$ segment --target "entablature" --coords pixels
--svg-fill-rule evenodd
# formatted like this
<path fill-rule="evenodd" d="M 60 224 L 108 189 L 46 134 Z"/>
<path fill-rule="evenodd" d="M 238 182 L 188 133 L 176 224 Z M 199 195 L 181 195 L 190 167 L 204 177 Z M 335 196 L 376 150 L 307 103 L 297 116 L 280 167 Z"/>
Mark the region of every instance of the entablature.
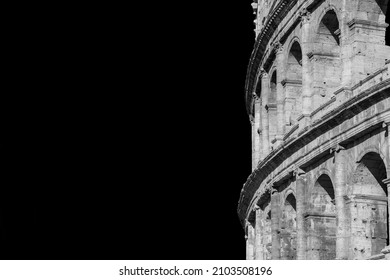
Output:
<path fill-rule="evenodd" d="M 390 65 L 387 61 L 384 66 L 374 73 L 350 88 L 344 88 L 336 91 L 332 99 L 313 112 L 310 116 L 301 117 L 298 124 L 294 125 L 284 137 L 284 142 L 269 153 L 259 164 L 249 177 L 241 192 L 238 209 L 239 216 L 241 221 L 252 211 L 253 205 L 259 205 L 269 197 L 273 187 L 276 187 L 293 175 L 294 170 L 298 167 L 304 169 L 311 164 L 330 152 L 335 146 L 350 142 L 359 135 L 381 127 L 383 123 L 390 123 L 390 106 L 378 106 L 381 110 L 369 110 L 371 106 L 383 102 L 388 102 L 390 98 Z M 316 141 L 319 136 L 329 132 L 332 137 L 325 137 L 322 142 Z M 348 129 L 340 129 L 340 124 L 350 119 Z M 356 116 L 367 113 L 372 114 L 353 118 Z M 307 125 L 307 117 L 310 121 Z"/>

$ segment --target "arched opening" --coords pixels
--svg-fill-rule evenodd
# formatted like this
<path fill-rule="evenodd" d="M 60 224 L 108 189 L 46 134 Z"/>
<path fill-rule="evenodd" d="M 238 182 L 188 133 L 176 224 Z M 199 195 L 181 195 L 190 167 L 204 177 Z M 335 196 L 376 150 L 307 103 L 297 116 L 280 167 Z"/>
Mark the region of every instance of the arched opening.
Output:
<path fill-rule="evenodd" d="M 276 103 L 277 91 L 277 71 L 275 70 L 272 74 L 270 81 L 270 95 L 269 93 L 267 108 L 269 116 L 269 143 L 273 143 L 277 133 L 277 107 Z M 272 144 L 271 147 L 272 149 Z"/>
<path fill-rule="evenodd" d="M 389 4 L 388 0 L 375 0 L 376 4 L 372 2 L 372 6 L 368 9 L 367 8 L 367 3 L 366 5 L 367 0 L 360 0 L 359 7 L 363 7 L 359 10 L 365 9 L 367 13 L 366 17 L 367 16 L 370 20 L 377 21 L 380 23 L 383 23 L 383 15 L 386 23 L 389 23 L 389 10 L 388 8 Z M 389 30 L 389 26 L 388 26 L 385 32 L 385 45 L 390 46 Z"/>
<path fill-rule="evenodd" d="M 318 29 L 319 41 L 328 49 L 325 49 L 331 51 L 332 47 L 335 47 L 340 45 L 338 33 L 339 27 L 339 23 L 335 11 L 331 10 L 329 10 L 323 17 L 319 25 Z"/>
<path fill-rule="evenodd" d="M 296 122 L 298 117 L 302 112 L 302 99 L 301 95 L 302 91 L 302 53 L 300 45 L 296 40 L 292 45 L 289 52 L 287 63 L 286 79 L 284 84 L 286 97 L 285 100 L 285 111 L 286 123 L 289 125 L 294 125 Z"/>
<path fill-rule="evenodd" d="M 281 259 L 285 259 L 289 260 L 296 259 L 296 200 L 294 195 L 291 193 L 286 197 L 282 213 L 282 219 L 280 237 Z"/>
<path fill-rule="evenodd" d="M 340 36 L 339 22 L 335 11 L 329 10 L 322 18 L 319 24 L 314 45 L 314 50 L 312 54 L 313 70 L 313 104 L 315 109 L 330 99 L 333 93 L 338 89 L 341 84 L 342 71 L 340 53 L 341 53 L 339 36 Z"/>
<path fill-rule="evenodd" d="M 272 75 L 270 81 L 270 93 L 269 100 L 268 100 L 270 104 L 274 104 L 276 103 L 277 89 L 277 71 L 275 70 Z"/>
<path fill-rule="evenodd" d="M 383 161 L 379 154 L 374 152 L 368 152 L 361 160 L 358 164 L 355 171 L 352 176 L 348 191 L 348 200 L 347 204 L 349 208 L 351 217 L 351 244 L 350 259 L 365 259 L 371 256 L 379 254 L 382 249 L 387 245 L 389 240 L 388 227 L 388 195 L 386 185 L 382 182 L 386 177 L 386 169 Z"/>
<path fill-rule="evenodd" d="M 307 259 L 328 260 L 335 259 L 336 255 L 336 218 L 334 188 L 331 180 L 329 176 L 323 173 L 317 180 L 310 192 L 309 201 L 309 210 L 305 216 L 305 228 L 308 236 L 307 239 Z"/>

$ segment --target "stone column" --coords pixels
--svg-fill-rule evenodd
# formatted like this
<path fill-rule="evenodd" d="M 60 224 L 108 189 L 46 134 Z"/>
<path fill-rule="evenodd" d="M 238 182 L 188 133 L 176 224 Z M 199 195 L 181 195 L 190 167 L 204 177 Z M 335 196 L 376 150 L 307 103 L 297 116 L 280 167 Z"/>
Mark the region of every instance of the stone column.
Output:
<path fill-rule="evenodd" d="M 255 218 L 255 259 L 258 260 L 262 260 L 264 259 L 264 255 L 263 248 L 264 248 L 262 240 L 262 219 L 261 214 L 262 216 L 262 211 L 259 206 L 256 205 L 255 210 L 256 211 Z"/>
<path fill-rule="evenodd" d="M 247 222 L 247 233 L 246 237 L 247 245 L 246 259 L 249 260 L 253 260 L 254 258 L 254 244 L 255 238 L 254 229 L 253 225 L 249 222 Z"/>
<path fill-rule="evenodd" d="M 357 1 L 346 0 L 342 0 L 342 9 L 340 12 L 341 16 L 339 25 L 341 29 L 340 39 L 340 43 L 341 51 L 340 55 L 342 66 L 342 72 L 341 83 L 343 87 L 350 87 L 352 78 L 352 69 L 353 67 L 351 58 L 353 46 L 352 41 L 350 37 L 348 25 L 347 23 L 349 22 L 355 7 L 350 7 L 357 4 L 351 2 L 355 2 Z"/>
<path fill-rule="evenodd" d="M 252 128 L 252 171 L 256 169 L 259 161 L 261 157 L 261 141 L 260 137 L 261 127 L 261 99 L 254 92 L 253 96 L 254 104 L 254 119 L 253 116 L 251 120 Z"/>
<path fill-rule="evenodd" d="M 390 122 L 385 122 L 384 124 L 387 128 L 387 164 L 388 162 L 387 178 L 382 182 L 385 183 L 387 185 L 388 193 L 388 218 L 389 216 L 388 221 L 389 225 L 388 228 L 390 231 L 390 127 Z M 390 232 L 388 232 L 388 236 L 390 233 Z M 389 243 L 388 245 L 390 245 Z M 389 238 L 390 240 L 390 237 Z"/>
<path fill-rule="evenodd" d="M 277 105 L 277 125 L 276 146 L 281 144 L 283 140 L 285 120 L 284 115 L 284 101 L 285 95 L 284 88 L 281 81 L 285 80 L 285 63 L 284 48 L 282 44 L 278 42 L 275 46 L 276 50 L 277 75 L 277 95 L 276 99 Z"/>
<path fill-rule="evenodd" d="M 307 187 L 307 181 L 305 172 L 298 168 L 292 172 L 296 180 L 296 201 L 297 223 L 297 260 L 306 260 L 306 235 L 304 227 L 304 213 L 306 208 L 305 203 L 306 199 L 305 194 Z"/>
<path fill-rule="evenodd" d="M 255 160 L 256 162 L 255 155 L 255 150 L 256 134 L 255 123 L 255 119 L 250 113 L 249 118 L 251 126 L 251 134 L 252 158 L 252 172 L 255 168 Z"/>
<path fill-rule="evenodd" d="M 387 200 L 388 208 L 388 217 L 390 217 L 390 178 L 386 178 L 388 179 L 383 180 L 383 184 L 384 183 L 387 185 L 388 197 L 387 196 L 388 202 Z M 390 231 L 390 218 L 388 218 L 388 228 Z M 387 232 L 388 236 L 390 233 L 390 232 Z M 390 239 L 389 235 L 388 238 Z M 390 244 L 386 244 L 389 245 L 390 245 Z"/>
<path fill-rule="evenodd" d="M 246 246 L 246 260 L 250 260 L 249 255 L 249 241 L 247 233 L 245 236 Z"/>
<path fill-rule="evenodd" d="M 302 54 L 302 113 L 306 120 L 305 123 L 308 124 L 308 117 L 312 110 L 312 93 L 313 89 L 312 87 L 313 79 L 313 75 L 311 69 L 311 63 L 308 55 L 311 51 L 310 32 L 310 13 L 305 9 L 300 13 L 301 23 L 301 34 L 302 42 L 301 46 Z"/>
<path fill-rule="evenodd" d="M 268 103 L 269 90 L 269 77 L 267 73 L 263 70 L 262 69 L 261 79 L 262 85 L 261 83 L 262 88 L 261 92 L 262 98 L 262 102 L 261 107 L 262 105 L 261 114 L 261 120 L 262 142 L 262 147 L 261 160 L 265 158 L 269 153 L 270 150 L 269 145 L 269 124 L 268 113 L 265 107 Z"/>
<path fill-rule="evenodd" d="M 261 157 L 261 140 L 260 136 L 261 130 L 261 106 L 262 106 L 261 102 L 261 98 L 257 97 L 255 100 L 255 162 L 255 169 Z"/>
<path fill-rule="evenodd" d="M 390 58 L 390 53 L 387 46 L 385 45 L 386 29 L 388 25 L 385 21 L 385 14 L 381 10 L 386 10 L 386 1 L 380 1 L 376 1 L 349 1 L 347 10 L 351 11 L 349 20 L 345 25 L 349 29 L 346 35 L 348 41 L 343 44 L 344 52 L 344 60 L 347 64 L 345 68 L 348 71 L 344 80 L 350 79 L 351 85 L 352 86 L 365 78 L 368 74 L 372 74 L 378 69 L 378 65 L 384 65 L 384 61 Z M 364 2 L 364 6 L 360 4 Z"/>
<path fill-rule="evenodd" d="M 389 231 L 390 229 L 390 170 L 388 170 L 387 171 L 387 178 L 382 182 L 385 183 L 387 185 L 388 195 L 388 220 L 389 225 L 388 226 Z M 389 125 L 390 127 L 390 122 L 386 122 L 385 125 L 387 128 L 387 139 L 388 143 L 387 150 L 387 156 L 388 168 L 390 169 L 390 130 Z M 386 244 L 389 245 L 385 247 L 381 252 L 385 255 L 385 259 L 390 260 L 390 244 Z M 387 234 L 390 235 L 390 233 L 388 230 Z M 388 238 L 390 239 L 389 235 Z"/>
<path fill-rule="evenodd" d="M 280 193 L 276 190 L 272 190 L 271 199 L 271 216 L 272 226 L 271 224 L 272 230 L 272 260 L 276 260 L 280 259 L 280 228 L 279 224 L 280 218 L 280 208 L 281 210 L 280 201 Z"/>
<path fill-rule="evenodd" d="M 345 148 L 337 144 L 334 148 L 331 148 L 330 152 L 334 154 L 334 160 L 335 164 L 334 169 L 334 186 L 335 196 L 336 218 L 336 259 L 343 260 L 348 258 L 349 253 L 349 249 L 350 229 L 351 225 L 347 210 L 346 202 L 344 196 L 346 196 L 346 163 Z"/>

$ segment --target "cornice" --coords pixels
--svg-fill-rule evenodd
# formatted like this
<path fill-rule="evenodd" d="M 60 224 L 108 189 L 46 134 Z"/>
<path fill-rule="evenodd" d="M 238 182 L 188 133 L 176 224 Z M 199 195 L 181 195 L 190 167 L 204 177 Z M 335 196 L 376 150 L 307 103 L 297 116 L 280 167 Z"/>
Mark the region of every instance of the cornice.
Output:
<path fill-rule="evenodd" d="M 252 109 L 250 105 L 252 101 L 251 95 L 248 93 L 249 89 L 253 88 L 256 79 L 257 71 L 260 65 L 261 59 L 262 61 L 262 56 L 271 37 L 274 32 L 287 12 L 297 3 L 297 0 L 281 0 L 272 10 L 268 18 L 261 31 L 257 36 L 254 48 L 252 52 L 247 70 L 245 92 L 246 90 L 246 102 L 248 115 L 252 113 Z"/>
<path fill-rule="evenodd" d="M 258 166 L 249 177 L 242 190 L 239 203 L 238 210 L 240 220 L 244 219 L 249 208 L 255 200 L 262 201 L 269 191 L 266 187 L 264 190 L 257 190 L 264 179 L 269 184 L 274 184 L 286 177 L 294 171 L 287 167 L 270 177 L 271 173 L 279 166 L 283 159 L 290 156 L 299 151 L 301 145 L 305 145 L 320 135 L 338 126 L 343 120 L 351 117 L 351 114 L 356 115 L 366 106 L 370 106 L 379 100 L 389 98 L 385 90 L 389 91 L 390 85 L 390 78 L 371 87 L 351 98 L 326 114 L 317 122 L 304 128 L 298 136 L 289 141 L 283 143 L 269 154 L 260 162 Z M 339 132 L 340 133 L 317 148 L 299 156 L 292 164 L 298 167 L 304 166 L 327 153 L 338 144 L 342 141 L 347 142 L 355 136 L 365 131 L 378 125 L 390 118 L 390 107 L 368 119 L 363 120 L 347 130 Z M 363 103 L 367 105 L 362 106 Z"/>
<path fill-rule="evenodd" d="M 368 29 L 373 30 L 380 30 L 385 29 L 390 25 L 386 23 L 379 23 L 375 21 L 374 21 L 359 19 L 353 18 L 355 19 L 353 19 L 347 23 L 348 27 L 352 30 L 357 27 L 360 28 Z"/>
<path fill-rule="evenodd" d="M 275 7 L 273 7 L 264 25 L 258 35 L 248 64 L 245 85 L 245 96 L 247 113 L 252 115 L 252 109 L 251 104 L 252 100 L 250 93 L 254 88 L 259 68 L 265 61 L 266 57 L 263 57 L 267 49 L 269 43 L 276 31 L 280 34 L 280 42 L 284 42 L 288 34 L 292 32 L 294 27 L 301 22 L 307 19 L 310 14 L 319 2 L 323 1 L 325 0 L 306 0 L 302 1 L 294 0 L 282 0 L 279 2 L 275 1 Z M 288 12 L 290 12 L 297 3 L 299 4 L 297 11 L 285 25 L 281 27 L 279 26 Z M 274 50 L 270 52 L 268 56 L 272 56 L 274 54 Z"/>

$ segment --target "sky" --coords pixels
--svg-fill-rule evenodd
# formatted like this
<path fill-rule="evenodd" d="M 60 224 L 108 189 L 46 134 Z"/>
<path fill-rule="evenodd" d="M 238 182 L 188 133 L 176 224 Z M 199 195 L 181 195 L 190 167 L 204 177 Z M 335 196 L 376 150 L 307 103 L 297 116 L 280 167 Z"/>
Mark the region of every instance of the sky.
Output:
<path fill-rule="evenodd" d="M 2 245 L 0 259 L 245 259 L 244 231 L 237 216 L 237 205 L 241 189 L 251 171 L 251 128 L 246 111 L 244 94 L 246 70 L 254 41 L 254 15 L 249 1 L 197 1 L 176 3 L 146 3 L 132 8 L 114 7 L 77 9 L 62 26 L 44 25 L 44 33 L 35 35 L 34 43 L 39 46 L 33 58 L 46 68 L 35 82 L 41 93 L 34 96 L 33 113 L 23 120 L 22 136 L 18 138 L 16 149 L 7 148 L 10 160 L 5 171 L 13 174 L 13 179 L 1 197 L 0 233 Z"/>

